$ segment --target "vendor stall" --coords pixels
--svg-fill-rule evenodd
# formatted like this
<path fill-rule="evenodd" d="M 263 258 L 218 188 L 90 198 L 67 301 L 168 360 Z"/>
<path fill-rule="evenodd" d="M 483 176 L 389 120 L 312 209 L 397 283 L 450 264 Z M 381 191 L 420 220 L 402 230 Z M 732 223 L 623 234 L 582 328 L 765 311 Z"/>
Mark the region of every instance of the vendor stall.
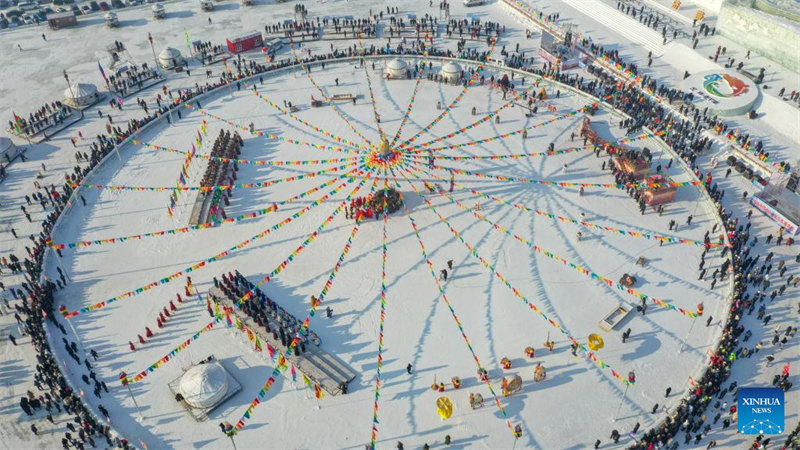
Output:
<path fill-rule="evenodd" d="M 230 52 L 236 54 L 258 48 L 263 44 L 263 39 L 262 34 L 258 31 L 255 31 L 236 37 L 227 40 L 227 47 Z"/>
<path fill-rule="evenodd" d="M 656 174 L 648 177 L 646 181 L 648 186 L 642 190 L 642 195 L 645 202 L 648 206 L 657 206 L 666 203 L 673 202 L 678 188 L 669 184 L 673 181 L 665 176 Z"/>
<path fill-rule="evenodd" d="M 614 162 L 617 168 L 624 173 L 630 175 L 637 180 L 641 180 L 648 176 L 650 171 L 650 164 L 645 156 L 637 150 L 628 149 L 616 152 Z"/>
<path fill-rule="evenodd" d="M 48 24 L 50 28 L 55 30 L 66 27 L 73 26 L 77 24 L 77 19 L 75 15 L 72 11 L 66 11 L 57 13 L 49 14 L 46 16 Z"/>
<path fill-rule="evenodd" d="M 542 31 L 542 34 L 539 53 L 544 59 L 552 64 L 556 67 L 562 70 L 572 69 L 579 66 L 581 62 L 581 53 L 575 50 L 562 40 L 558 40 L 551 34 L 546 31 Z"/>

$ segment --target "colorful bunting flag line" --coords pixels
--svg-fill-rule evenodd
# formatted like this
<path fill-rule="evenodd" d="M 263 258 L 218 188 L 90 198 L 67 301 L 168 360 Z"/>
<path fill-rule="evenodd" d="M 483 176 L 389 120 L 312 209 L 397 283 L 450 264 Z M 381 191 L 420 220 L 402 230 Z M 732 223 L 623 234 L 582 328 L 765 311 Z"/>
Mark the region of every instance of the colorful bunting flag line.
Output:
<path fill-rule="evenodd" d="M 201 261 L 173 274 L 130 291 L 86 307 L 81 308 L 76 311 L 70 312 L 62 305 L 61 311 L 65 318 L 70 318 L 80 314 L 91 312 L 104 308 L 110 304 L 126 298 L 130 298 L 155 287 L 169 283 L 191 272 L 202 269 L 211 263 L 223 258 L 239 250 L 268 235 L 274 231 L 283 227 L 295 220 L 333 196 L 352 181 L 353 176 L 347 181 L 341 183 L 328 193 L 281 221 L 264 230 L 251 238 L 241 242 L 232 247 L 205 260 Z"/>
<path fill-rule="evenodd" d="M 307 66 L 303 65 L 302 68 L 306 71 L 306 75 L 308 79 L 312 84 L 320 93 L 327 104 L 332 107 L 337 116 L 342 119 L 349 128 L 359 137 L 364 141 L 367 146 L 371 146 L 370 141 L 359 131 L 355 127 L 337 105 L 316 82 L 311 75 L 311 71 L 307 70 Z"/>
<path fill-rule="evenodd" d="M 345 259 L 351 248 L 352 243 L 356 235 L 360 229 L 361 221 L 356 220 L 355 224 L 352 229 L 344 246 L 318 297 L 316 302 L 311 301 L 311 307 L 309 311 L 287 349 L 286 354 L 291 356 L 299 342 L 300 336 L 307 333 L 310 323 L 310 319 L 315 315 L 318 308 L 322 304 L 336 277 L 340 268 L 343 264 Z M 377 177 L 371 188 L 370 193 L 374 192 L 377 180 Z"/>
<path fill-rule="evenodd" d="M 328 187 L 340 180 L 351 176 L 358 168 L 349 171 L 320 185 L 311 188 L 286 200 L 273 203 L 271 206 L 238 216 L 230 218 L 226 218 L 190 226 L 133 235 L 118 237 L 95 240 L 71 242 L 72 243 L 55 243 L 47 241 L 48 246 L 56 250 L 68 248 L 84 247 L 119 243 L 131 240 L 138 240 L 150 237 L 170 235 L 185 233 L 200 229 L 212 228 L 223 224 L 234 223 L 259 217 L 278 210 L 277 206 L 289 204 Z"/>
<path fill-rule="evenodd" d="M 629 380 L 601 360 L 585 346 L 571 335 L 561 324 L 548 316 L 531 302 L 501 274 L 496 270 L 495 266 L 478 254 L 475 248 L 466 241 L 463 237 L 435 208 L 429 200 L 420 193 L 412 182 L 407 181 L 412 188 L 444 225 L 448 227 L 453 235 L 464 244 L 472 256 L 479 260 L 484 267 L 488 270 L 508 288 L 532 310 L 541 316 L 553 327 L 562 333 L 574 344 L 587 354 L 592 361 L 603 369 L 609 369 L 612 375 L 625 385 L 632 384 Z M 439 193 L 445 196 L 458 204 L 467 211 L 471 210 L 454 200 L 447 194 L 440 190 Z M 476 212 L 472 213 L 478 218 L 492 224 Z M 412 174 L 418 181 L 422 181 L 419 178 Z M 495 228 L 499 229 L 496 225 Z"/>
<path fill-rule="evenodd" d="M 679 312 L 685 316 L 693 319 L 700 316 L 697 313 L 678 307 L 671 303 L 667 303 L 660 299 L 652 297 L 600 275 L 588 269 L 567 260 L 522 238 L 515 234 L 510 232 L 504 227 L 490 220 L 454 199 L 447 193 L 440 189 L 439 193 L 454 202 L 465 211 L 471 211 L 476 218 L 485 222 L 490 225 L 495 229 L 514 238 L 535 251 L 559 262 L 593 279 L 599 280 L 610 287 L 616 287 L 617 289 L 644 301 L 651 301 L 660 307 Z M 436 211 L 426 198 L 422 198 L 435 213 Z M 413 183 L 409 182 L 415 190 L 417 192 Z M 446 219 L 442 218 L 447 225 Z M 450 229 L 455 233 L 455 230 Z"/>
<path fill-rule="evenodd" d="M 340 171 L 357 164 L 355 161 L 337 166 L 324 169 L 314 172 L 309 172 L 278 179 L 255 183 L 246 183 L 223 185 L 203 186 L 162 187 L 111 185 L 81 184 L 71 183 L 72 188 L 84 187 L 82 188 L 105 189 L 113 191 L 198 191 L 207 192 L 249 188 L 260 188 L 267 187 L 286 182 L 291 182 Z"/>
<path fill-rule="evenodd" d="M 345 144 L 353 149 L 358 149 L 366 151 L 370 151 L 369 147 L 364 145 L 355 143 L 345 138 L 333 134 L 326 130 L 312 124 L 299 117 L 278 105 L 259 93 L 255 88 L 252 93 L 258 97 L 269 105 L 276 109 L 289 118 L 300 123 L 309 128 L 339 143 Z M 356 153 L 359 151 L 355 150 L 351 153 Z"/>
<path fill-rule="evenodd" d="M 516 135 L 520 135 L 527 130 L 535 129 L 546 126 L 558 121 L 567 119 L 585 111 L 589 107 L 584 107 L 579 109 L 533 125 L 509 132 L 486 138 L 469 142 L 427 149 L 432 152 L 444 150 L 450 150 L 484 144 Z M 567 153 L 584 149 L 593 148 L 592 144 L 580 147 L 575 147 L 568 149 L 549 152 L 531 153 L 527 153 L 516 155 L 507 155 L 497 156 L 493 155 L 483 156 L 452 156 L 434 155 L 435 159 L 459 160 L 480 159 L 493 159 L 522 158 L 528 156 L 538 156 Z M 428 157 L 423 154 L 409 155 L 418 158 Z"/>
<path fill-rule="evenodd" d="M 204 333 L 209 330 L 224 317 L 229 327 L 235 324 L 231 318 L 229 308 L 224 308 L 224 314 L 220 313 L 219 304 L 215 302 L 215 319 L 158 361 L 132 378 L 125 380 L 126 384 L 140 381 L 149 374 L 165 364 L 178 353 L 194 342 Z M 369 177 L 369 174 L 339 206 L 291 255 L 282 262 L 268 275 L 248 293 L 249 294 L 278 274 L 305 248 L 309 245 L 334 218 L 345 205 L 351 196 L 355 195 Z M 260 349 L 260 344 L 255 333 L 249 328 L 244 325 L 236 318 L 236 328 L 244 332 L 250 341 L 254 343 L 256 349 Z M 276 369 L 286 368 L 286 360 L 278 350 L 280 363 Z M 318 386 L 314 386 L 318 399 L 322 396 Z M 234 304 L 240 305 L 245 297 L 250 298 L 246 295 Z"/>
<path fill-rule="evenodd" d="M 239 430 L 245 427 L 246 421 L 250 419 L 255 409 L 265 397 L 277 378 L 281 373 L 279 364 L 273 371 L 258 393 L 236 425 Z M 298 249 L 303 248 L 316 238 L 321 232 L 339 213 L 349 201 L 360 189 L 371 176 L 368 172 L 367 174 L 345 200 L 340 203 L 339 205 L 303 243 Z M 278 266 L 274 271 L 267 275 L 249 291 L 234 303 L 240 305 L 251 297 L 255 289 L 268 282 L 292 261 L 299 251 L 297 249 L 289 258 Z M 321 397 L 321 391 L 315 383 L 315 393 L 318 399 Z M 280 354 L 280 360 L 285 360 L 283 355 L 276 349 L 275 351 Z M 304 374 L 304 382 L 309 383 L 310 381 Z"/>
<path fill-rule="evenodd" d="M 486 63 L 490 58 L 493 53 L 497 40 L 492 40 L 490 49 L 485 59 L 481 61 L 476 71 L 463 87 L 457 96 L 450 103 L 433 121 L 413 135 L 413 136 L 399 144 L 399 149 L 405 149 L 408 145 L 413 143 L 421 136 L 426 133 L 445 118 L 449 113 L 464 97 L 469 87 L 471 87 L 474 83 L 480 79 L 480 73 L 484 70 Z"/>
<path fill-rule="evenodd" d="M 147 368 L 132 377 L 133 378 L 120 379 L 120 382 L 124 385 L 129 385 L 140 381 L 159 368 L 171 360 L 180 352 L 199 339 L 200 336 L 213 328 L 221 319 L 220 317 L 215 317 L 214 320 L 205 326 L 164 356 Z"/>
<path fill-rule="evenodd" d="M 530 84 L 528 88 L 522 90 L 500 107 L 483 116 L 482 118 L 468 125 L 448 134 L 414 146 L 403 148 L 406 150 L 412 152 L 417 152 L 422 151 L 435 144 L 443 141 L 451 139 L 463 133 L 471 130 L 484 123 L 489 121 L 502 111 L 515 104 L 523 95 L 527 95 L 530 90 L 536 86 L 534 84 Z"/>
<path fill-rule="evenodd" d="M 611 183 L 589 183 L 563 182 L 544 180 L 537 180 L 524 178 L 499 175 L 486 174 L 478 172 L 441 166 L 434 164 L 433 168 L 450 172 L 455 174 L 473 176 L 484 179 L 491 179 L 503 181 L 544 185 L 574 188 L 587 187 L 612 188 L 624 189 L 630 187 L 640 188 L 647 187 L 652 187 L 656 188 L 663 187 L 673 187 L 700 186 L 705 184 L 704 182 L 697 180 L 682 182 L 654 183 L 643 182 L 639 183 L 625 183 L 621 184 Z"/>
<path fill-rule="evenodd" d="M 369 75 L 369 71 L 363 58 L 362 57 L 361 62 L 364 68 L 365 76 L 367 81 L 371 107 L 373 112 L 374 120 L 380 136 L 383 138 L 385 135 L 381 125 L 380 116 L 377 110 L 377 103 L 375 99 L 374 92 L 372 87 L 371 78 Z M 365 50 L 364 43 L 362 39 L 362 34 L 359 30 L 356 35 L 360 50 L 361 55 L 366 55 L 367 51 Z"/>
<path fill-rule="evenodd" d="M 301 140 L 285 137 L 255 129 L 251 131 L 249 127 L 242 125 L 209 112 L 201 108 L 194 106 L 189 103 L 183 104 L 190 109 L 195 109 L 202 115 L 210 117 L 247 132 L 260 136 L 293 144 L 311 147 L 321 150 L 327 150 L 345 153 L 358 154 L 362 152 L 357 148 L 349 148 L 319 144 Z"/>
<path fill-rule="evenodd" d="M 685 239 L 676 237 L 665 236 L 653 233 L 632 231 L 575 219 L 569 217 L 553 214 L 548 212 L 507 201 L 491 195 L 466 187 L 460 183 L 453 181 L 454 186 L 491 201 L 516 208 L 536 215 L 565 223 L 569 223 L 600 231 L 607 231 L 616 234 L 659 241 L 667 243 L 686 244 L 698 246 L 707 246 L 703 241 Z M 428 174 L 438 181 L 447 181 L 432 173 Z M 724 243 L 711 243 L 707 247 L 714 247 L 725 245 Z"/>
<path fill-rule="evenodd" d="M 380 116 L 377 110 L 377 105 L 374 94 L 371 81 L 371 77 L 369 75 L 369 71 L 366 64 L 364 64 L 364 70 L 368 86 L 368 93 L 370 98 L 370 102 L 373 113 L 376 126 L 378 130 L 380 136 L 385 136 L 384 132 L 381 125 Z"/>
<path fill-rule="evenodd" d="M 468 85 L 464 85 L 459 93 L 435 119 L 408 139 L 400 143 L 397 147 L 401 149 L 404 149 L 415 141 L 425 133 L 427 133 L 435 126 L 443 120 L 449 113 L 463 98 L 467 92 L 468 88 Z"/>
<path fill-rule="evenodd" d="M 380 392 L 382 381 L 383 354 L 384 346 L 384 335 L 387 300 L 386 270 L 387 254 L 387 231 L 388 215 L 387 211 L 388 185 L 388 178 L 384 178 L 383 215 L 382 240 L 381 280 L 380 303 L 380 314 L 378 340 L 378 346 L 373 409 L 373 418 L 371 432 L 371 445 L 374 450 L 378 432 L 378 415 Z"/>
<path fill-rule="evenodd" d="M 348 203 L 352 197 L 356 195 L 363 186 L 372 176 L 371 172 L 367 172 L 367 174 L 356 187 L 339 205 L 318 227 L 315 231 L 310 234 L 288 257 L 272 271 L 266 275 L 247 292 L 234 303 L 237 307 L 252 297 L 255 292 L 255 290 L 268 283 L 276 276 L 321 234 L 325 227 L 327 227 Z"/>
<path fill-rule="evenodd" d="M 427 264 L 435 284 L 441 296 L 448 308 L 461 334 L 462 338 L 466 344 L 479 371 L 485 371 L 465 331 L 461 322 L 456 313 L 435 272 L 433 264 L 428 255 L 423 242 L 420 236 L 418 228 L 415 221 L 408 208 L 404 203 L 405 214 L 409 219 L 421 250 L 422 258 Z M 505 419 L 507 415 L 496 394 L 488 377 L 486 377 L 486 384 L 494 400 L 496 406 Z"/>
<path fill-rule="evenodd" d="M 390 145 L 390 146 L 394 147 L 399 139 L 402 133 L 404 127 L 410 117 L 410 113 L 414 105 L 417 94 L 422 80 L 423 70 L 420 70 L 410 99 L 397 131 L 394 136 Z"/>
<path fill-rule="evenodd" d="M 196 140 L 197 147 L 193 144 L 191 149 L 185 156 L 183 164 L 176 185 L 179 188 L 186 186 L 189 176 L 188 172 L 197 150 L 201 149 L 203 144 L 202 136 L 199 131 Z M 170 201 L 167 210 L 168 216 L 172 218 L 178 201 L 180 191 L 175 190 L 170 197 Z M 205 128 L 206 122 L 204 119 L 201 129 L 205 134 Z"/>
<path fill-rule="evenodd" d="M 293 166 L 318 165 L 334 163 L 339 163 L 358 160 L 359 156 L 326 159 L 304 160 L 263 160 L 241 159 L 220 157 L 201 154 L 194 154 L 195 158 L 224 162 L 231 164 L 236 164 L 262 166 Z M 186 155 L 190 153 L 177 149 L 169 147 L 157 145 L 135 139 L 131 139 L 131 143 L 149 148 L 154 150 Z M 294 144 L 303 145 L 324 150 L 331 150 L 340 149 L 340 147 L 330 147 L 287 138 L 281 139 Z M 266 135 L 264 136 L 270 138 L 270 136 Z"/>

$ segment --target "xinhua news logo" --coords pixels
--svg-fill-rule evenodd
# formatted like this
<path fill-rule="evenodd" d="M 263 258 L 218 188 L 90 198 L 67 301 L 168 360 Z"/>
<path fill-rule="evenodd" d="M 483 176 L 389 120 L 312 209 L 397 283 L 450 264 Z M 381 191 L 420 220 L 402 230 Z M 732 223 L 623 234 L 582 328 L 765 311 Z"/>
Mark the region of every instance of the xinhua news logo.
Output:
<path fill-rule="evenodd" d="M 738 417 L 738 429 L 740 434 L 757 435 L 761 434 L 766 435 L 782 434 L 784 430 L 784 391 L 778 388 L 741 388 L 738 394 L 738 403 L 737 407 Z"/>

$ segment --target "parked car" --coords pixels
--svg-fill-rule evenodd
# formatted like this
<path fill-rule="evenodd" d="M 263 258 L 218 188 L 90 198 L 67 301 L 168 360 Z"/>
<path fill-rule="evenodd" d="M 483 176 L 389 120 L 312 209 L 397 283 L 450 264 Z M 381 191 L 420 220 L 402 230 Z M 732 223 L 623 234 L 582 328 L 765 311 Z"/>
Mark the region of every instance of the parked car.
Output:
<path fill-rule="evenodd" d="M 90 6 L 91 10 L 95 12 L 100 10 L 99 4 L 95 1 L 94 0 L 89 3 L 89 8 Z"/>
<path fill-rule="evenodd" d="M 80 10 L 84 13 L 82 14 L 87 14 L 91 12 L 91 7 L 88 5 L 82 5 L 80 8 Z"/>
<path fill-rule="evenodd" d="M 38 4 L 31 2 L 22 2 L 17 5 L 17 7 L 23 11 L 29 11 L 33 10 L 38 9 Z"/>
<path fill-rule="evenodd" d="M 103 1 L 99 3 L 100 9 L 103 11 L 109 11 L 111 8 L 108 3 Z"/>

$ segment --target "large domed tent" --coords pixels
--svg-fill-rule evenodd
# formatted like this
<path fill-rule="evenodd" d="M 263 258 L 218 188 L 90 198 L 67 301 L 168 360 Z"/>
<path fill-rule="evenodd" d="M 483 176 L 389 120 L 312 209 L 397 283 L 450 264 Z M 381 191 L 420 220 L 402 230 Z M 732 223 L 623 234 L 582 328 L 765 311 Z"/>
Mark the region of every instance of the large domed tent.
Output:
<path fill-rule="evenodd" d="M 184 373 L 180 380 L 179 391 L 188 405 L 197 408 L 212 408 L 221 402 L 226 396 L 228 392 L 228 375 L 224 368 L 216 361 L 212 361 L 204 364 L 200 364 L 193 367 Z"/>

